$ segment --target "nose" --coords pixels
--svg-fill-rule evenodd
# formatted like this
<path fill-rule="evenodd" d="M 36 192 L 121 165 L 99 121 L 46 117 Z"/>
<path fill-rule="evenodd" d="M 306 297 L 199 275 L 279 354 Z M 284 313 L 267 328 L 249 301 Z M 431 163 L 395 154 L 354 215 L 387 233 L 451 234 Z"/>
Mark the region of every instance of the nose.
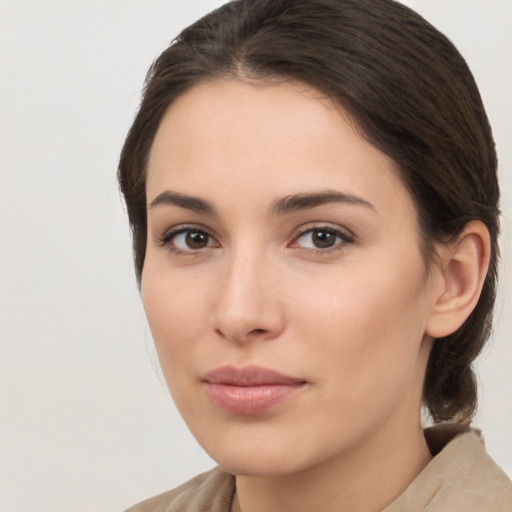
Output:
<path fill-rule="evenodd" d="M 233 256 L 226 264 L 225 270 L 219 278 L 219 286 L 216 296 L 216 302 L 211 315 L 211 326 L 218 335 L 237 344 L 243 345 L 255 340 L 268 340 L 276 338 L 283 332 L 285 325 L 285 319 L 282 301 L 276 286 L 276 273 L 272 266 L 262 255 L 247 254 Z"/>

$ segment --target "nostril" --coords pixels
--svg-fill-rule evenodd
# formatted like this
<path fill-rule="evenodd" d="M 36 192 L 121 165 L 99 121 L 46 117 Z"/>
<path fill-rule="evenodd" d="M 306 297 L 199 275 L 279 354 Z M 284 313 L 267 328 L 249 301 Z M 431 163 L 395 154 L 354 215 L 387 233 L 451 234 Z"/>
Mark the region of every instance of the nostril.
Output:
<path fill-rule="evenodd" d="M 260 328 L 250 330 L 246 335 L 245 338 L 248 339 L 258 339 L 262 337 L 264 337 L 270 332 L 266 329 Z"/>
<path fill-rule="evenodd" d="M 218 329 L 215 329 L 215 333 L 220 336 L 220 337 L 225 338 L 225 336 L 220 329 L 216 328 Z"/>

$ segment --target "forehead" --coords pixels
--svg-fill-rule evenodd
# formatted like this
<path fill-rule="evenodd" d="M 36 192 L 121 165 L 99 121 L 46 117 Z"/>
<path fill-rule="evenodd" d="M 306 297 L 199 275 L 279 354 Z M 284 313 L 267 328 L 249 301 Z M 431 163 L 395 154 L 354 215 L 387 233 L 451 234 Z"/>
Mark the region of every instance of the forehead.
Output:
<path fill-rule="evenodd" d="M 263 201 L 269 195 L 284 195 L 322 189 L 342 188 L 345 193 L 363 193 L 368 196 L 388 196 L 400 197 L 406 202 L 411 200 L 394 169 L 394 162 L 366 141 L 358 132 L 350 116 L 336 103 L 310 87 L 299 83 L 248 83 L 237 81 L 203 82 L 187 91 L 170 106 L 163 118 L 151 149 L 148 165 L 147 195 L 149 201 L 166 188 L 196 195 L 216 195 L 220 201 L 224 199 L 233 204 L 238 197 L 242 202 L 251 196 Z"/>

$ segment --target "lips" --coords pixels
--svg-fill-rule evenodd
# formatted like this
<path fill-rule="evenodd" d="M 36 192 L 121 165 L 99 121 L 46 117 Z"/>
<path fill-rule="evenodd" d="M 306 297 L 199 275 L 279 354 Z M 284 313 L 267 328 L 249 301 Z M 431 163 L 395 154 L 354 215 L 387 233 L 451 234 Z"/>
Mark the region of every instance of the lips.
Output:
<path fill-rule="evenodd" d="M 306 386 L 306 381 L 284 375 L 273 370 L 255 366 L 240 368 L 229 366 L 223 366 L 209 373 L 203 379 L 206 392 L 213 404 L 227 412 L 242 415 L 251 415 L 263 413 L 275 407 L 293 396 Z"/>

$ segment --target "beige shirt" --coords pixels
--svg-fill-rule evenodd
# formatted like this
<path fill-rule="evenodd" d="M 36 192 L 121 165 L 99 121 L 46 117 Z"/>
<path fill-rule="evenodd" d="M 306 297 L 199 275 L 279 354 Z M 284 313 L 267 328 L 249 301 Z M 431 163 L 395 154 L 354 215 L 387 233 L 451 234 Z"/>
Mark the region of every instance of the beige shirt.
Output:
<path fill-rule="evenodd" d="M 494 462 L 486 452 L 482 441 L 477 432 L 453 425 L 441 425 L 425 430 L 425 436 L 434 458 L 397 499 L 386 508 L 385 512 L 512 512 L 512 484 L 506 475 Z M 220 468 L 197 476 L 180 487 L 157 496 L 131 508 L 126 512 L 230 512 L 235 489 L 235 478 Z"/>

